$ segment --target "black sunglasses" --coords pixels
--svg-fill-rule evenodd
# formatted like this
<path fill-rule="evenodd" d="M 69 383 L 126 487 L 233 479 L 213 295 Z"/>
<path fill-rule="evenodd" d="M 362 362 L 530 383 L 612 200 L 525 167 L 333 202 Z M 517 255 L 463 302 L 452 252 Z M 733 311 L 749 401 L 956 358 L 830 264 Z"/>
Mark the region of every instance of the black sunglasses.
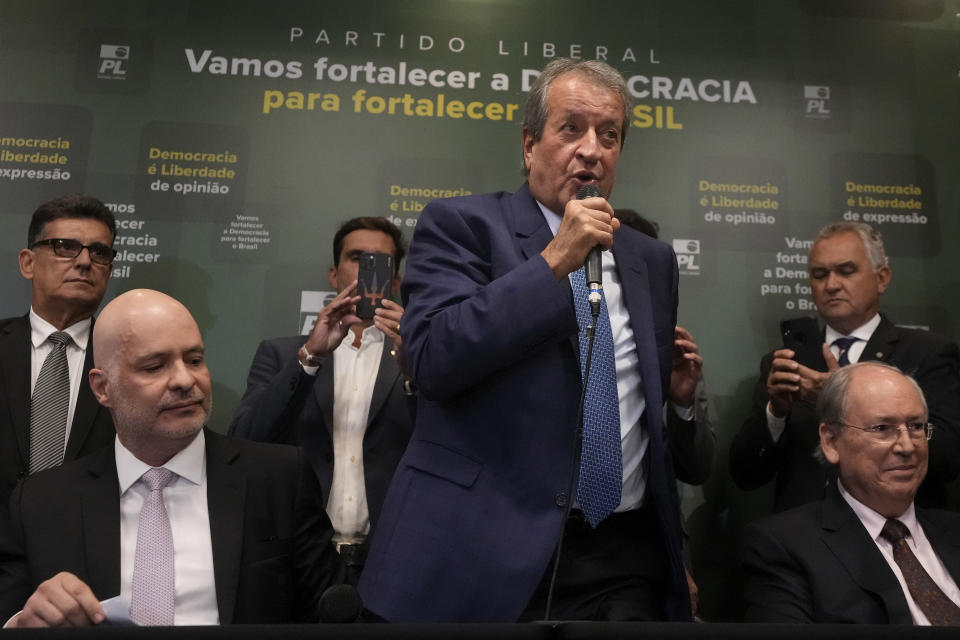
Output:
<path fill-rule="evenodd" d="M 60 238 L 51 238 L 34 242 L 30 247 L 32 249 L 37 246 L 42 245 L 50 245 L 57 256 L 67 258 L 75 258 L 80 255 L 83 249 L 87 249 L 92 262 L 102 265 L 108 265 L 112 263 L 118 252 L 111 247 L 101 243 L 93 243 L 89 245 L 84 245 L 79 241 L 74 239 Z"/>

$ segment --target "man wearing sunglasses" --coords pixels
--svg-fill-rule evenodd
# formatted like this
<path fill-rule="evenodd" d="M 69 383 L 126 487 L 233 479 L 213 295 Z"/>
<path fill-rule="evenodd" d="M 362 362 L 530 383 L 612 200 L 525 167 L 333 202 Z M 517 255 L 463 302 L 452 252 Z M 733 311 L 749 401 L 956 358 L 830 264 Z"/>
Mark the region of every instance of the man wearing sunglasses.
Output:
<path fill-rule="evenodd" d="M 32 283 L 31 308 L 27 315 L 0 320 L 0 428 L 0 504 L 5 505 L 16 482 L 28 474 L 85 455 L 111 442 L 114 432 L 109 412 L 98 404 L 89 387 L 87 373 L 93 364 L 91 343 L 93 316 L 103 299 L 116 251 L 112 247 L 116 232 L 115 218 L 102 202 L 91 197 L 71 193 L 43 204 L 33 213 L 28 232 L 27 247 L 18 254 L 21 275 Z"/>
<path fill-rule="evenodd" d="M 785 623 L 852 623 L 960 626 L 960 592 L 956 581 L 960 576 L 960 513 L 916 508 L 913 501 L 928 469 L 930 439 L 941 434 L 929 422 L 928 407 L 918 384 L 891 365 L 867 360 L 836 371 L 823 386 L 817 405 L 822 459 L 836 468 L 837 482 L 829 487 L 824 499 L 750 525 L 746 530 L 743 559 L 746 581 L 746 617 L 748 621 Z"/>

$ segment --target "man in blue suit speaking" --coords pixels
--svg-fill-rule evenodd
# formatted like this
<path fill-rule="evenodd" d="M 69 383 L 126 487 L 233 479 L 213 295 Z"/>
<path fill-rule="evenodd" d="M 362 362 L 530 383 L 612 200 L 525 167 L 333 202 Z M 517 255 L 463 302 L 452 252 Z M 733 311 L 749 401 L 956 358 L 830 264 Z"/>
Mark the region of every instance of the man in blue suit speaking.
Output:
<path fill-rule="evenodd" d="M 401 330 L 411 371 L 421 394 L 415 431 L 390 487 L 359 588 L 367 607 L 380 617 L 397 622 L 534 620 L 546 616 L 549 591 L 552 619 L 644 620 L 689 619 L 690 611 L 682 563 L 679 514 L 663 421 L 692 419 L 697 355 L 675 341 L 678 271 L 672 248 L 618 223 L 608 202 L 629 118 L 630 97 L 621 74 L 602 62 L 558 59 L 548 64 L 530 91 L 522 133 L 524 171 L 529 181 L 513 194 L 503 192 L 435 201 L 424 209 L 413 237 L 403 289 L 406 308 Z M 587 327 L 590 322 L 582 268 L 589 250 L 601 246 L 603 293 L 588 384 L 582 440 L 578 420 Z M 604 196 L 576 199 L 584 185 L 595 185 Z M 550 579 L 561 533 L 563 542 L 555 581 Z"/>

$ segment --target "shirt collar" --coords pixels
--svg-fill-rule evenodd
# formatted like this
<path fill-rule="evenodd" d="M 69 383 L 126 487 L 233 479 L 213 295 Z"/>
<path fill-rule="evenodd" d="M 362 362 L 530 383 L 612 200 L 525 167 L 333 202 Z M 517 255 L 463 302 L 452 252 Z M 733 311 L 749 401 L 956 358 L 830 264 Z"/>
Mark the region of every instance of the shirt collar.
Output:
<path fill-rule="evenodd" d="M 58 330 L 58 329 L 38 315 L 31 306 L 29 317 L 31 329 L 31 341 L 34 348 L 38 348 L 48 339 L 50 335 Z M 69 334 L 74 343 L 82 350 L 86 350 L 90 332 L 90 327 L 92 323 L 92 318 L 86 318 L 64 329 L 65 332 Z"/>
<path fill-rule="evenodd" d="M 844 334 L 840 333 L 829 325 L 826 326 L 825 335 L 825 342 L 829 345 L 833 345 L 836 339 L 846 335 L 857 338 L 865 342 L 869 341 L 881 321 L 881 317 L 878 312 L 872 319 L 848 334 Z"/>
<path fill-rule="evenodd" d="M 361 348 L 366 349 L 369 345 L 373 345 L 384 341 L 385 335 L 372 323 L 369 327 L 364 328 L 361 334 Z M 351 329 L 335 351 L 342 350 L 358 350 L 353 346 L 354 336 L 352 329 Z"/>
<path fill-rule="evenodd" d="M 886 522 L 887 518 L 864 504 L 851 495 L 845 488 L 838 478 L 837 483 L 841 495 L 850 506 L 873 540 L 877 541 Z M 907 527 L 909 531 L 913 532 L 917 530 L 918 524 L 912 501 L 907 510 L 895 518 Z"/>
<path fill-rule="evenodd" d="M 174 456 L 162 466 L 194 484 L 201 485 L 205 469 L 205 439 L 203 429 L 201 429 L 191 443 Z M 152 467 L 135 457 L 136 456 L 120 443 L 119 438 L 115 438 L 115 453 L 120 492 L 122 496 L 147 471 Z"/>
<path fill-rule="evenodd" d="M 553 235 L 556 236 L 557 233 L 562 220 L 562 217 L 551 210 L 538 200 L 534 200 L 539 207 Z"/>

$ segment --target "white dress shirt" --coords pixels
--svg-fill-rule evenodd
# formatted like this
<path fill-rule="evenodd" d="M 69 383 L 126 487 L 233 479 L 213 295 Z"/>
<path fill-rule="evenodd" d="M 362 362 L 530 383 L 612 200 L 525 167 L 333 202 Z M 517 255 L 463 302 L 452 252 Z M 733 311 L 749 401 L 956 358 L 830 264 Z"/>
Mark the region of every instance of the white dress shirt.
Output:
<path fill-rule="evenodd" d="M 370 527 L 364 475 L 363 444 L 374 387 L 385 343 L 385 335 L 372 325 L 362 330 L 360 347 L 353 346 L 354 332 L 350 332 L 333 354 L 334 378 L 333 435 L 334 467 L 327 511 L 335 530 L 334 543 L 361 544 L 368 535 Z"/>
<path fill-rule="evenodd" d="M 81 380 L 85 374 L 84 365 L 90 334 L 92 319 L 88 318 L 72 325 L 63 330 L 72 337 L 72 342 L 67 345 L 66 350 L 70 387 L 70 395 L 64 443 L 65 448 L 71 431 Z M 38 315 L 31 307 L 29 318 L 31 329 L 31 381 L 30 392 L 31 398 L 44 361 L 53 348 L 53 344 L 47 341 L 50 335 L 58 330 Z"/>
<path fill-rule="evenodd" d="M 219 625 L 207 493 L 205 442 L 204 433 L 200 431 L 192 442 L 162 466 L 175 473 L 176 477 L 163 491 L 163 501 L 171 523 L 175 561 L 175 596 L 174 625 Z M 140 510 L 149 491 L 139 479 L 151 467 L 138 459 L 116 439 L 115 451 L 120 493 L 121 530 L 120 568 L 121 600 L 130 603 Z"/>
<path fill-rule="evenodd" d="M 915 625 L 931 625 L 928 620 L 913 598 L 901 571 L 894 558 L 892 543 L 880 535 L 887 518 L 866 506 L 851 495 L 838 479 L 838 487 L 842 496 L 851 507 L 881 552 L 897 579 L 905 597 Z M 927 539 L 916 517 L 914 505 L 912 503 L 906 512 L 896 519 L 902 522 L 911 532 L 906 538 L 906 542 L 924 569 L 950 600 L 960 606 L 960 590 Z"/>
<path fill-rule="evenodd" d="M 839 359 L 840 355 L 840 348 L 833 343 L 839 338 L 846 337 L 852 337 L 859 338 L 848 347 L 847 358 L 851 364 L 858 362 L 868 342 L 879 325 L 881 321 L 881 317 L 878 313 L 869 321 L 848 334 L 844 334 L 839 332 L 827 324 L 825 331 L 825 337 L 824 341 L 829 345 L 832 353 L 835 358 Z"/>
<path fill-rule="evenodd" d="M 872 319 L 849 334 L 840 333 L 828 325 L 826 326 L 824 342 L 830 345 L 831 352 L 835 358 L 839 359 L 840 353 L 839 347 L 833 344 L 837 338 L 848 336 L 859 338 L 850 347 L 848 351 L 848 359 L 851 364 L 858 362 L 868 342 L 881 322 L 881 316 L 877 313 Z M 771 413 L 769 401 L 766 408 L 767 424 L 773 441 L 778 442 L 785 429 L 786 417 L 778 417 Z"/>

